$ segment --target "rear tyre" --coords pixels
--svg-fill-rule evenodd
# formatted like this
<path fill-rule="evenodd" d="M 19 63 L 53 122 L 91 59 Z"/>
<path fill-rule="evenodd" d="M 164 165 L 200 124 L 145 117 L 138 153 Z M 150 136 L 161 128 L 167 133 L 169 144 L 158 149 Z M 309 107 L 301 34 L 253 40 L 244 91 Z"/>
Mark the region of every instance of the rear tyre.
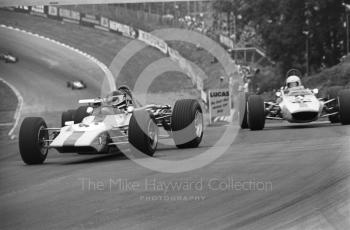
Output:
<path fill-rule="evenodd" d="M 21 125 L 19 135 L 19 144 L 20 154 L 22 159 L 25 163 L 29 165 L 34 164 L 42 164 L 45 160 L 47 156 L 48 150 L 45 146 L 46 146 L 45 140 L 49 140 L 49 135 L 47 130 L 41 130 L 47 128 L 47 126 L 45 122 L 42 118 L 38 117 L 29 117 L 24 119 Z"/>
<path fill-rule="evenodd" d="M 350 90 L 344 90 L 340 92 L 338 97 L 339 107 L 339 116 L 341 124 L 346 125 L 350 125 Z"/>
<path fill-rule="evenodd" d="M 135 110 L 130 120 L 128 134 L 128 139 L 131 145 L 143 153 L 149 156 L 153 156 L 157 148 L 158 142 L 158 126 L 150 116 L 148 112 L 144 110 Z"/>
<path fill-rule="evenodd" d="M 247 119 L 249 127 L 252 130 L 261 130 L 264 128 L 265 124 L 265 110 L 264 101 L 261 96 L 255 95 L 253 95 L 248 98 L 247 107 Z"/>
<path fill-rule="evenodd" d="M 87 110 L 88 106 L 81 106 L 75 111 L 74 116 L 74 123 L 77 124 L 81 123 L 85 117 L 89 116 L 91 114 L 87 113 Z"/>
<path fill-rule="evenodd" d="M 173 109 L 171 121 L 171 128 L 173 132 L 173 137 L 175 144 L 178 148 L 194 148 L 198 147 L 201 142 L 203 135 L 203 129 L 204 125 L 203 120 L 203 115 L 201 107 L 197 100 L 190 99 L 186 99 L 182 100 L 177 100 Z"/>
<path fill-rule="evenodd" d="M 328 100 L 335 99 L 337 99 L 339 95 L 339 93 L 342 89 L 342 87 L 340 86 L 332 86 L 334 87 L 330 87 L 327 92 L 327 96 Z M 328 118 L 331 123 L 338 123 L 340 122 L 340 118 L 339 114 L 335 114 L 337 115 L 329 116 Z M 337 101 L 336 101 L 329 103 L 329 105 L 327 106 L 335 108 L 337 107 Z"/>
<path fill-rule="evenodd" d="M 73 121 L 74 123 L 74 116 L 76 111 L 74 110 L 69 110 L 64 112 L 63 112 L 61 116 L 61 127 L 64 127 L 65 126 L 65 122 L 69 121 Z"/>

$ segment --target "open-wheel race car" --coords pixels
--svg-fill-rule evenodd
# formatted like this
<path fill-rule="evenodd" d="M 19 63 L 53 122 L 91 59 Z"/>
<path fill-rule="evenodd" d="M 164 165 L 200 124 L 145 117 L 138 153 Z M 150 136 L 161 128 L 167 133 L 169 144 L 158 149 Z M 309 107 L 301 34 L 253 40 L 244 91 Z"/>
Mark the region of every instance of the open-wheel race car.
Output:
<path fill-rule="evenodd" d="M 16 57 L 12 54 L 8 52 L 6 53 L 0 53 L 0 60 L 4 60 L 6 64 L 7 63 L 16 63 L 18 62 L 18 58 Z"/>
<path fill-rule="evenodd" d="M 259 95 L 247 95 L 244 106 L 241 108 L 240 119 L 240 125 L 242 129 L 250 128 L 252 130 L 260 130 L 264 129 L 266 120 L 285 120 L 291 123 L 307 123 L 319 120 L 317 119 L 328 117 L 333 124 L 338 122 L 344 125 L 350 125 L 350 90 L 344 89 L 333 92 L 325 98 L 317 98 L 318 89 L 311 90 L 303 87 L 300 80 L 293 74 L 287 78 L 287 86 L 280 89 L 281 90 L 275 93 L 278 98 L 276 102 L 264 101 L 263 97 Z M 288 79 L 296 79 L 297 85 L 290 87 L 288 84 Z"/>
<path fill-rule="evenodd" d="M 113 92 L 104 98 L 98 98 L 78 101 L 82 106 L 75 110 L 69 110 L 62 113 L 62 127 L 58 128 L 48 128 L 43 118 L 37 117 L 28 117 L 24 119 L 20 127 L 19 140 L 19 146 L 21 157 L 26 164 L 40 164 L 44 162 L 47 156 L 49 149 L 55 149 L 61 153 L 73 152 L 81 154 L 104 154 L 113 152 L 123 145 L 128 144 L 132 150 L 138 151 L 144 154 L 151 156 L 155 153 L 159 138 L 172 138 L 178 148 L 197 148 L 201 142 L 203 135 L 203 116 L 200 104 L 197 100 L 189 99 L 177 100 L 173 108 L 168 105 L 157 105 L 153 104 L 142 106 L 133 98 L 130 90 L 126 87 L 120 87 L 118 90 Z M 163 127 L 165 135 L 160 135 L 159 128 Z"/>
<path fill-rule="evenodd" d="M 68 87 L 66 88 L 71 88 L 72 90 L 77 89 L 86 89 L 87 87 L 86 83 L 84 81 L 80 80 L 76 80 L 74 81 L 67 81 L 66 86 Z"/>

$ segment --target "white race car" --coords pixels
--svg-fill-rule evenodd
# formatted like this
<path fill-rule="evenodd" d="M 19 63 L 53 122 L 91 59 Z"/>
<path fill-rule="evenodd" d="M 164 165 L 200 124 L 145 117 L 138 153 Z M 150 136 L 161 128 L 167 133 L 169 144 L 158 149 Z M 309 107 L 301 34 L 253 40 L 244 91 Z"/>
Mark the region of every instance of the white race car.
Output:
<path fill-rule="evenodd" d="M 76 89 L 83 89 L 87 88 L 87 86 L 85 82 L 81 80 L 76 80 L 78 81 L 68 81 L 67 83 L 67 87 L 73 89 L 73 90 Z"/>
<path fill-rule="evenodd" d="M 130 148 L 151 156 L 155 153 L 159 138 L 172 138 L 178 148 L 197 148 L 201 142 L 203 135 L 203 118 L 201 106 L 197 100 L 187 99 L 177 101 L 172 109 L 170 105 L 155 105 L 153 104 L 142 107 L 136 105 L 139 104 L 133 99 L 130 91 L 127 87 L 123 87 L 106 98 L 101 98 L 82 100 L 78 102 L 86 105 L 80 107 L 76 110 L 68 110 L 62 114 L 62 121 L 63 127 L 59 128 L 47 128 L 45 121 L 39 117 L 28 117 L 24 119 L 21 126 L 19 136 L 19 146 L 21 157 L 26 164 L 40 164 L 45 161 L 49 149 L 53 148 L 57 150 L 61 153 L 74 152 L 82 154 L 110 153 L 117 149 L 122 145 L 129 144 Z M 168 135 L 159 135 L 159 127 L 162 127 Z"/>
<path fill-rule="evenodd" d="M 18 62 L 18 58 L 14 56 L 10 53 L 3 53 L 1 54 L 0 55 L 0 60 L 4 60 L 6 64 L 7 63 L 14 63 Z"/>
<path fill-rule="evenodd" d="M 339 122 L 344 125 L 350 125 L 350 90 L 341 90 L 337 95 L 332 98 L 317 98 L 318 90 L 316 89 L 312 90 L 301 87 L 295 87 L 297 88 L 285 89 L 282 88 L 276 95 L 279 99 L 275 102 L 264 102 L 264 99 L 259 95 L 251 95 L 247 98 L 245 106 L 242 110 L 240 122 L 241 128 L 249 128 L 252 130 L 262 130 L 265 126 L 265 120 L 285 120 L 291 123 L 307 123 L 315 121 L 321 118 L 328 117 L 332 123 Z"/>

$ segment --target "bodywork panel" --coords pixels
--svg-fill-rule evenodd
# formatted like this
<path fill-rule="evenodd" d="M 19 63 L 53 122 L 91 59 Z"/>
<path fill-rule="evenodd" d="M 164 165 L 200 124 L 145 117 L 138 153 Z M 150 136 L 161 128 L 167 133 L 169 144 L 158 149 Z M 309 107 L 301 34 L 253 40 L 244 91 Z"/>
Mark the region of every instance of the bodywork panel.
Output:
<path fill-rule="evenodd" d="M 306 94 L 306 95 L 302 93 L 298 94 L 296 93 L 292 95 L 283 95 L 282 101 L 279 105 L 281 109 L 281 113 L 283 118 L 292 123 L 305 123 L 314 121 L 318 119 L 321 114 L 323 110 L 324 105 L 315 95 L 310 93 Z M 305 91 L 300 92 L 306 92 Z"/>
<path fill-rule="evenodd" d="M 51 148 L 55 148 L 61 152 L 71 152 L 72 149 L 76 149 L 78 151 L 81 146 L 81 148 L 90 147 L 97 152 L 101 152 L 105 148 L 107 144 L 107 138 L 123 127 L 128 126 L 132 114 L 123 113 L 121 114 L 109 115 L 89 116 L 83 119 L 83 121 L 79 124 L 74 124 L 67 126 L 61 128 L 60 132 L 57 137 L 53 140 L 49 146 Z"/>

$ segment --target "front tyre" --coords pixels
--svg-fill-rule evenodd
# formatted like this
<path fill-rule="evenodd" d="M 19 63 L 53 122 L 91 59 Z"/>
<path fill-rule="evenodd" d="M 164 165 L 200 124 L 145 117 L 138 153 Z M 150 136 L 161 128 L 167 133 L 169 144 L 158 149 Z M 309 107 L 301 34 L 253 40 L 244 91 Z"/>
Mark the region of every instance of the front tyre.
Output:
<path fill-rule="evenodd" d="M 256 130 L 260 130 L 264 129 L 265 123 L 265 108 L 264 101 L 262 97 L 257 95 L 253 95 L 248 98 L 247 107 L 247 118 L 248 124 L 250 129 L 254 131 Z"/>
<path fill-rule="evenodd" d="M 48 131 L 46 130 L 47 126 L 45 122 L 42 118 L 38 117 L 29 117 L 24 119 L 21 125 L 19 135 L 19 144 L 20 154 L 22 159 L 25 163 L 29 165 L 34 164 L 42 164 L 45 160 L 47 156 L 48 150 L 47 145 L 47 141 L 49 137 Z"/>
<path fill-rule="evenodd" d="M 129 143 L 139 151 L 149 156 L 153 156 L 157 148 L 158 142 L 158 127 L 154 120 L 150 116 L 148 112 L 144 110 L 135 110 L 130 120 L 128 132 L 128 137 Z"/>
<path fill-rule="evenodd" d="M 171 128 L 173 133 L 173 137 L 175 144 L 178 148 L 194 148 L 198 147 L 201 142 L 203 135 L 203 126 L 204 128 L 202 108 L 197 100 L 189 99 L 177 100 L 173 109 L 171 121 Z"/>
<path fill-rule="evenodd" d="M 339 107 L 339 115 L 341 124 L 346 125 L 350 125 L 350 90 L 344 90 L 340 92 L 338 97 Z"/>

